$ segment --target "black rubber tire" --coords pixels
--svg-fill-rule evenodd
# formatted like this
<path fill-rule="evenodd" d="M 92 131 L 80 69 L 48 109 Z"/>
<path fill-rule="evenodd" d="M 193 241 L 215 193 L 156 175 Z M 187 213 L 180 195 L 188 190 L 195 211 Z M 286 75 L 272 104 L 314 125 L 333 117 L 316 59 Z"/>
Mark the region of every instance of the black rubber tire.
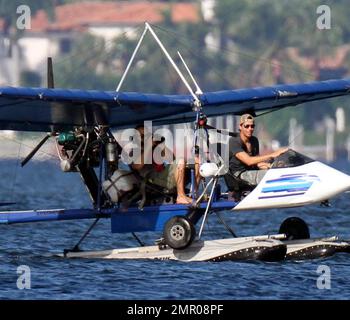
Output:
<path fill-rule="evenodd" d="M 183 216 L 175 216 L 168 220 L 164 227 L 163 234 L 164 239 L 166 244 L 170 246 L 171 248 L 176 249 L 184 249 L 188 247 L 193 241 L 195 237 L 196 233 L 195 228 L 193 224 L 187 217 Z"/>
<path fill-rule="evenodd" d="M 306 222 L 300 218 L 296 217 L 290 217 L 285 220 L 282 223 L 280 227 L 279 232 L 281 235 L 282 233 L 286 234 L 286 240 L 308 239 L 310 238 L 309 228 Z"/>

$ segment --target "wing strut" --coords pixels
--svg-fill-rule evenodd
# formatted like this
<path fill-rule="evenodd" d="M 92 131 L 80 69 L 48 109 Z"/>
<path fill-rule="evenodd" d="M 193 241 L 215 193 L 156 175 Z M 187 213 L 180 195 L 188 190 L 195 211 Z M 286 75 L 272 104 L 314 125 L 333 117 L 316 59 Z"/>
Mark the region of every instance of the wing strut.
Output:
<path fill-rule="evenodd" d="M 144 30 L 131 57 L 129 62 L 116 89 L 117 92 L 119 92 L 134 59 L 145 36 L 148 30 L 149 31 L 158 44 L 161 49 L 179 76 L 194 99 L 195 108 L 197 109 L 201 107 L 201 102 L 199 98 L 196 93 L 194 93 L 191 87 L 182 73 L 175 63 L 166 49 L 154 31 L 150 25 L 146 21 Z M 190 73 L 192 80 L 193 78 L 186 65 L 180 54 L 181 59 L 185 66 L 187 70 Z M 199 94 L 202 93 L 198 86 L 196 82 L 194 81 L 197 88 L 197 91 Z"/>
<path fill-rule="evenodd" d="M 194 84 L 196 88 L 196 92 L 194 93 L 201 95 L 199 94 L 203 94 L 203 93 L 195 79 L 191 72 L 182 56 L 178 50 L 177 53 L 185 67 Z"/>

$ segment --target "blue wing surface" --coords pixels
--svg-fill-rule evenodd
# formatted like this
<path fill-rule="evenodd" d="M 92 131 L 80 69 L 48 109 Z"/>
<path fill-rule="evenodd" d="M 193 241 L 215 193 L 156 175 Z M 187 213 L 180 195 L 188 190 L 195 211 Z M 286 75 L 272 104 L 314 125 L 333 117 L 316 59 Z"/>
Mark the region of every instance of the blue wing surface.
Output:
<path fill-rule="evenodd" d="M 37 88 L 28 88 L 0 87 L 0 130 L 37 131 L 47 132 L 69 130 L 77 126 L 92 126 L 100 124 L 105 124 L 114 128 L 133 127 L 146 120 L 152 120 L 154 125 L 179 123 L 193 121 L 195 117 L 195 112 L 193 112 L 194 100 L 191 95 L 172 95 L 126 92 Z M 220 91 L 203 93 L 200 97 L 204 113 L 209 117 L 231 114 L 238 115 L 248 112 L 259 112 L 293 106 L 312 101 L 347 95 L 350 93 L 350 79 L 341 79 L 306 83 Z"/>

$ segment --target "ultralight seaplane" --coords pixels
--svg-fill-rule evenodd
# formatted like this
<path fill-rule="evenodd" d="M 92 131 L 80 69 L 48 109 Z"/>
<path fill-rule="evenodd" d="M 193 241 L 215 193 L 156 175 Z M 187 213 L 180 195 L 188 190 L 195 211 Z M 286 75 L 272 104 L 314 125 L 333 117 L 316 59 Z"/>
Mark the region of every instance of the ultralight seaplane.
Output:
<path fill-rule="evenodd" d="M 69 258 L 151 259 L 190 261 L 212 261 L 258 259 L 269 261 L 277 261 L 285 259 L 301 259 L 328 256 L 340 251 L 349 252 L 350 244 L 335 237 L 315 239 L 310 239 L 308 227 L 301 219 L 295 217 L 287 219 L 281 226 L 279 234 L 247 237 L 236 237 L 233 231 L 222 218 L 223 225 L 231 232 L 231 238 L 203 241 L 201 237 L 205 223 L 210 213 L 218 213 L 225 210 L 237 211 L 242 210 L 281 208 L 301 206 L 323 202 L 350 189 L 350 176 L 291 150 L 274 160 L 272 167 L 257 186 L 243 197 L 232 199 L 225 193 L 218 192 L 219 179 L 224 177 L 230 192 L 237 184 L 222 174 L 224 165 L 218 156 L 217 161 L 201 164 L 201 174 L 209 180 L 192 205 L 174 204 L 170 195 L 163 192 L 157 193 L 145 183 L 146 200 L 140 207 L 140 198 L 135 198 L 126 209 L 121 205 L 122 192 L 131 190 L 118 188 L 117 180 L 122 176 L 118 170 L 120 146 L 112 133 L 111 129 L 132 128 L 145 121 L 152 120 L 154 126 L 194 121 L 197 130 L 203 118 L 225 115 L 255 114 L 268 110 L 277 110 L 312 101 L 342 96 L 350 94 L 350 79 L 346 79 L 213 92 L 202 92 L 189 70 L 183 59 L 182 60 L 196 88 L 193 90 L 149 24 L 147 24 L 116 91 L 71 90 L 54 88 L 52 61 L 48 62 L 48 88 L 0 87 L 0 130 L 47 132 L 46 136 L 21 163 L 23 167 L 49 138 L 55 138 L 63 172 L 79 172 L 92 201 L 92 208 L 82 209 L 35 210 L 23 211 L 8 211 L 0 213 L 0 224 L 79 219 L 96 219 L 74 248 L 65 251 L 62 256 Z M 191 94 L 173 95 L 121 92 L 120 88 L 147 30 L 151 33 Z M 162 237 L 155 245 L 99 251 L 80 251 L 80 244 L 101 218 L 110 218 L 112 233 L 133 233 L 137 240 L 136 232 L 153 231 L 162 232 Z"/>

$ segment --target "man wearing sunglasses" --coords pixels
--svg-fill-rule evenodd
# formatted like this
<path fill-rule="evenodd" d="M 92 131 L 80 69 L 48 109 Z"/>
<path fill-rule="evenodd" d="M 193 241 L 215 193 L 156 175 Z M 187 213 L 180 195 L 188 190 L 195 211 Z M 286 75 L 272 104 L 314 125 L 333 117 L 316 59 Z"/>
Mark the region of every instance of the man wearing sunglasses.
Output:
<path fill-rule="evenodd" d="M 262 179 L 266 172 L 272 165 L 267 161 L 269 161 L 288 151 L 288 148 L 283 148 L 269 154 L 263 156 L 259 155 L 259 141 L 253 134 L 255 126 L 254 117 L 249 114 L 245 114 L 240 117 L 239 134 L 235 137 L 233 137 L 230 143 L 230 164 L 229 162 L 230 173 L 235 178 L 243 181 L 251 186 L 256 186 Z"/>

